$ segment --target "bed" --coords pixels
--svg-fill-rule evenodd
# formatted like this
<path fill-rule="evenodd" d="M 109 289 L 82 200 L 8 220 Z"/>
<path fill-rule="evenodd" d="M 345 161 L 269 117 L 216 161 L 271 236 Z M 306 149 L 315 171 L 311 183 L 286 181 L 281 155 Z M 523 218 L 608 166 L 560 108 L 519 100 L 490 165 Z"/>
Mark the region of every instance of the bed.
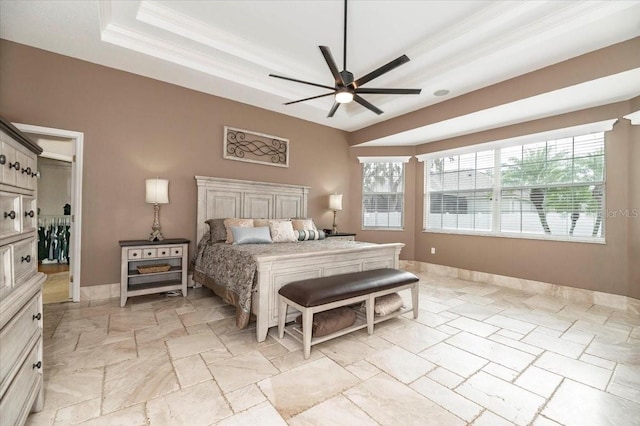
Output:
<path fill-rule="evenodd" d="M 210 219 L 229 218 L 258 218 L 271 219 L 307 217 L 307 202 L 310 188 L 305 186 L 196 176 L 198 200 L 197 213 L 197 230 L 198 251 L 195 258 L 194 279 L 196 283 L 210 288 L 228 302 L 236 306 L 236 322 L 239 327 L 245 326 L 251 313 L 256 317 L 256 337 L 258 342 L 265 341 L 269 328 L 278 325 L 277 294 L 280 287 L 290 282 L 305 279 L 380 268 L 398 268 L 400 252 L 404 244 L 400 243 L 378 244 L 330 239 L 289 243 L 233 245 L 209 241 L 209 228 L 205 221 Z M 243 261 L 239 276 L 230 272 L 218 273 L 224 269 L 221 261 L 233 265 Z M 287 321 L 294 320 L 293 313 Z M 245 261 L 249 256 L 253 262 Z M 233 293 L 237 297 L 227 297 Z"/>

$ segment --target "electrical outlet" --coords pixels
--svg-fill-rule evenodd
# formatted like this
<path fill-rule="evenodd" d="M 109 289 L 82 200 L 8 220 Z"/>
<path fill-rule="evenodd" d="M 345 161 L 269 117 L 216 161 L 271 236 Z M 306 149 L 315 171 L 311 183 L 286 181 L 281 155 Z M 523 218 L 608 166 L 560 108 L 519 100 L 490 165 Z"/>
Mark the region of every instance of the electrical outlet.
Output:
<path fill-rule="evenodd" d="M 432 247 L 431 250 L 431 254 L 434 255 L 436 254 L 436 250 L 435 247 Z"/>

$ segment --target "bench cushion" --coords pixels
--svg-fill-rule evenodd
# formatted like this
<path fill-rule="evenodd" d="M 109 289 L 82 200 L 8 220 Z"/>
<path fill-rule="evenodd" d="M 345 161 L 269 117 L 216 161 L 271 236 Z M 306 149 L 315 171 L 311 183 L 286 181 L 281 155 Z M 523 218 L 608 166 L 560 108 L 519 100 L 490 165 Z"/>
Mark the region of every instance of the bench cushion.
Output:
<path fill-rule="evenodd" d="M 304 307 L 313 307 L 349 298 L 389 289 L 419 281 L 418 277 L 411 273 L 394 269 L 385 268 L 311 279 L 292 282 L 280 288 L 279 293 L 286 298 Z"/>

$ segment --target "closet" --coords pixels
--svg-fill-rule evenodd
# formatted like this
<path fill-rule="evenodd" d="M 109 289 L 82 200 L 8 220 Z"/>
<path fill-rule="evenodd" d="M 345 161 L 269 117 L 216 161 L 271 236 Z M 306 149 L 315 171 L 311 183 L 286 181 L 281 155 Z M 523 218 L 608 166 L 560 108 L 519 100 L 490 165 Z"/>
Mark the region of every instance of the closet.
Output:
<path fill-rule="evenodd" d="M 43 289 L 44 303 L 54 303 L 68 301 L 70 297 L 69 278 L 71 230 L 71 162 L 50 158 L 40 157 L 39 164 L 40 178 L 38 182 L 38 192 L 39 196 L 37 233 L 38 237 L 37 251 L 38 255 L 38 270 L 48 275 Z"/>

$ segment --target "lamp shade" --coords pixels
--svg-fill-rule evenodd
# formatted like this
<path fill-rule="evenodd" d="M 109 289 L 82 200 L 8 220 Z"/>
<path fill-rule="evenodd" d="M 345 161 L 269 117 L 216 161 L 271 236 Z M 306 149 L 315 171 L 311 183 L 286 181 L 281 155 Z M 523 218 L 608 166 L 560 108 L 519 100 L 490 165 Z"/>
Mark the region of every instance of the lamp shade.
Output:
<path fill-rule="evenodd" d="M 329 209 L 332 210 L 337 211 L 342 210 L 342 199 L 343 195 L 341 194 L 331 194 L 329 197 Z"/>
<path fill-rule="evenodd" d="M 157 204 L 165 204 L 169 203 L 168 190 L 169 180 L 165 179 L 153 178 L 151 179 L 146 179 L 146 203 Z"/>

